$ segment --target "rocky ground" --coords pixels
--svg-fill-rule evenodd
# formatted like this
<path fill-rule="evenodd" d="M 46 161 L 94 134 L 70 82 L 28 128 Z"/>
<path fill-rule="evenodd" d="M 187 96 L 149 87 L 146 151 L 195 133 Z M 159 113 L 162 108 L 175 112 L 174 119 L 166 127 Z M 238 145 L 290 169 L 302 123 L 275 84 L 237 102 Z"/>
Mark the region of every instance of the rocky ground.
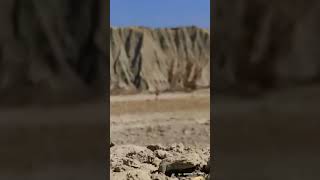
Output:
<path fill-rule="evenodd" d="M 209 160 L 210 152 L 210 98 L 208 90 L 202 90 L 192 93 L 174 93 L 162 94 L 157 98 L 153 95 L 145 95 L 115 96 L 111 97 L 111 140 L 113 144 L 111 148 L 111 176 L 113 180 L 130 179 L 139 179 L 143 180 L 154 179 L 205 179 L 208 175 L 208 169 L 207 164 Z"/>
<path fill-rule="evenodd" d="M 182 144 L 174 144 L 170 146 L 152 145 L 145 146 L 127 145 L 118 145 L 112 146 L 110 155 L 111 161 L 111 179 L 116 180 L 125 180 L 129 179 L 142 180 L 173 180 L 177 179 L 192 180 L 201 180 L 208 179 L 209 167 L 209 163 L 210 152 L 209 148 L 190 148 L 186 147 Z"/>
<path fill-rule="evenodd" d="M 111 110 L 110 114 L 111 134 L 111 140 L 116 144 L 130 144 L 145 145 L 157 143 L 168 145 L 179 142 L 189 146 L 206 146 L 209 144 L 210 136 L 210 104 L 209 91 L 205 90 L 195 92 L 192 94 L 179 93 L 171 94 L 161 94 L 156 101 L 155 95 L 140 95 L 124 96 L 111 97 Z"/>

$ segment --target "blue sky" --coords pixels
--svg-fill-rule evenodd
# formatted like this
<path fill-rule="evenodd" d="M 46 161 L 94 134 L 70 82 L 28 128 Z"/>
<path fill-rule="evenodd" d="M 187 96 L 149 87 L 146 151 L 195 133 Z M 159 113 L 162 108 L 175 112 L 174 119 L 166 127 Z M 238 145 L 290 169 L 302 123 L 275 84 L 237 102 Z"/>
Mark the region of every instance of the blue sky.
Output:
<path fill-rule="evenodd" d="M 110 0 L 110 18 L 112 26 L 137 26 L 160 27 L 168 27 L 185 26 L 194 25 L 206 28 L 210 28 L 210 0 Z"/>

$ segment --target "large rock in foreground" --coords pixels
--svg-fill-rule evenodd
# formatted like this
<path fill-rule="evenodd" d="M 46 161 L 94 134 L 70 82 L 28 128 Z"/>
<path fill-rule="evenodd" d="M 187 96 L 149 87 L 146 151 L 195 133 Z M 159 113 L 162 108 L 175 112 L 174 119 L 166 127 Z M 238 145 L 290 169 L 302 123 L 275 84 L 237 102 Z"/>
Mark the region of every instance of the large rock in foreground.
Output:
<path fill-rule="evenodd" d="M 111 78 L 110 90 L 114 93 L 120 90 L 147 91 L 151 92 L 156 91 L 192 89 L 206 87 L 210 87 L 210 36 L 208 31 L 194 27 L 157 29 L 153 29 L 138 27 L 131 27 L 129 28 L 111 28 L 110 51 L 110 72 Z"/>
<path fill-rule="evenodd" d="M 127 180 L 131 179 L 144 180 L 194 180 L 203 180 L 207 177 L 210 170 L 208 168 L 208 164 L 210 153 L 209 148 L 205 148 L 201 149 L 184 147 L 182 144 L 174 144 L 167 147 L 159 145 L 151 145 L 144 147 L 133 145 L 116 145 L 111 147 L 110 152 L 111 167 L 110 168 L 112 180 Z"/>

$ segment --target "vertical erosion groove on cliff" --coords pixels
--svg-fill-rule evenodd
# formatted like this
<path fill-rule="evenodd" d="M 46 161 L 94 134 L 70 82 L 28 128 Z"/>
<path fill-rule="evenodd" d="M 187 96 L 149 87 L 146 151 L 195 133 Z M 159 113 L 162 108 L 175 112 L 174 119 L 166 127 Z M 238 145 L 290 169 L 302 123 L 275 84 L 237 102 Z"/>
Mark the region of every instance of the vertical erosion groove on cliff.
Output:
<path fill-rule="evenodd" d="M 107 87 L 107 77 L 106 73 L 107 61 L 106 44 L 107 46 L 106 35 L 105 15 L 101 12 L 106 12 L 106 2 L 102 1 L 95 1 L 87 0 L 79 2 L 69 0 L 65 1 L 61 0 L 31 1 L 9 0 L 5 0 L 0 2 L 2 29 L 0 32 L 0 93 L 1 103 L 44 101 L 51 101 L 60 102 L 68 100 L 78 100 L 83 97 L 94 96 L 105 94 Z"/>
<path fill-rule="evenodd" d="M 319 83 L 320 76 L 319 49 L 318 43 L 320 39 L 319 33 L 320 25 L 318 20 L 320 15 L 320 5 L 319 1 L 311 0 L 306 2 L 301 0 L 295 1 L 286 1 L 246 0 L 242 1 L 224 0 L 219 3 L 217 15 L 215 19 L 214 58 L 213 73 L 215 89 L 224 92 L 229 89 L 237 91 L 241 90 L 248 91 L 265 92 L 269 90 L 286 87 L 299 86 L 314 83 Z"/>
<path fill-rule="evenodd" d="M 132 92 L 141 91 L 149 91 L 147 92 L 174 90 L 188 90 L 200 88 L 206 88 L 210 86 L 210 34 L 207 30 L 194 27 L 168 28 L 153 29 L 141 27 L 130 27 L 126 28 L 111 28 L 110 33 L 110 87 L 111 93 L 116 93 L 122 91 Z"/>

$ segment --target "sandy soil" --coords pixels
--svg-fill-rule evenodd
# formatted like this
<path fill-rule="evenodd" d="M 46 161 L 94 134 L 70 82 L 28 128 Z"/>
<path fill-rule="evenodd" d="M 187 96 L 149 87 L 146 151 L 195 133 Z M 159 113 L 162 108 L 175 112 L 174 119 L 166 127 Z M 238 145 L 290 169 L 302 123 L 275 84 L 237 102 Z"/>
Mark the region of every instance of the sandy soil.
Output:
<path fill-rule="evenodd" d="M 159 96 L 143 94 L 135 95 L 111 96 L 110 100 L 111 104 L 110 110 L 111 140 L 115 145 L 111 149 L 111 180 L 125 180 L 134 178 L 141 180 L 169 179 L 202 180 L 207 179 L 208 174 L 203 172 L 203 165 L 208 163 L 210 142 L 210 94 L 209 90 L 202 90 L 191 93 L 166 93 Z M 191 171 L 186 177 L 179 177 L 176 173 L 173 179 L 167 171 L 159 172 L 163 167 L 169 160 L 170 164 L 165 169 L 175 172 L 184 171 Z M 161 148 L 157 150 L 151 150 L 146 147 L 160 143 Z"/>
<path fill-rule="evenodd" d="M 153 95 L 139 95 L 113 96 L 110 98 L 111 106 L 110 111 L 111 119 L 111 141 L 117 144 L 130 144 L 143 145 L 159 143 L 165 145 L 169 145 L 173 143 L 182 143 L 189 146 L 209 146 L 210 140 L 210 94 L 209 90 L 202 90 L 192 93 L 172 93 L 162 94 L 157 98 Z"/>

